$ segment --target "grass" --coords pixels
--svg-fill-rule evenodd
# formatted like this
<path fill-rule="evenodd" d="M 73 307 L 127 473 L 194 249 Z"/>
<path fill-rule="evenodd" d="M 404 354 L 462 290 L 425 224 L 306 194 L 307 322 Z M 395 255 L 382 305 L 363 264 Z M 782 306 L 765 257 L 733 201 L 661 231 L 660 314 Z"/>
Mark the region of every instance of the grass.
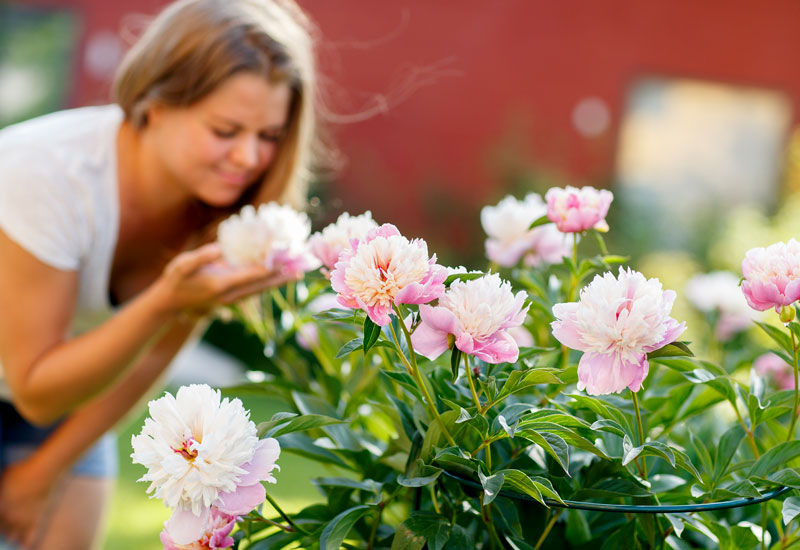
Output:
<path fill-rule="evenodd" d="M 170 512 L 160 500 L 150 499 L 146 493 L 148 484 L 135 482 L 144 472 L 144 467 L 131 463 L 129 456 L 131 452 L 130 441 L 133 434 L 140 432 L 147 411 L 143 411 L 136 419 L 120 429 L 118 440 L 120 463 L 120 473 L 108 520 L 108 532 L 103 548 L 117 550 L 163 550 L 158 536 Z M 269 493 L 287 513 L 297 511 L 312 503 L 324 500 L 309 480 L 313 477 L 331 475 L 330 470 L 310 460 L 295 455 L 283 454 L 278 462 L 282 470 L 275 472 L 277 485 L 266 485 Z M 256 423 L 268 419 L 276 412 L 283 410 L 281 404 L 258 397 L 246 396 L 241 398 L 246 408 L 250 409 L 252 418 Z M 268 510 L 269 504 L 264 505 Z"/>

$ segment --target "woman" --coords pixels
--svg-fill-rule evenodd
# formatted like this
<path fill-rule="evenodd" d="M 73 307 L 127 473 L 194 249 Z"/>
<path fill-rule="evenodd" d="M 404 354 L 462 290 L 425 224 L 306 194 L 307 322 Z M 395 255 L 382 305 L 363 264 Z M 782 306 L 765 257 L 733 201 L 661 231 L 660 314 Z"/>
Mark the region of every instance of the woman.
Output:
<path fill-rule="evenodd" d="M 211 309 L 285 281 L 285 275 L 257 267 L 234 269 L 224 264 L 213 240 L 216 223 L 245 204 L 276 200 L 298 204 L 304 196 L 314 129 L 314 64 L 309 22 L 291 0 L 182 0 L 165 8 L 123 60 L 114 85 L 115 105 L 62 111 L 0 131 L 0 359 L 4 402 L 0 403 L 0 532 L 27 548 L 86 549 L 95 546 L 115 467 L 107 439 L 96 443 L 147 391 L 197 326 L 197 319 Z"/>

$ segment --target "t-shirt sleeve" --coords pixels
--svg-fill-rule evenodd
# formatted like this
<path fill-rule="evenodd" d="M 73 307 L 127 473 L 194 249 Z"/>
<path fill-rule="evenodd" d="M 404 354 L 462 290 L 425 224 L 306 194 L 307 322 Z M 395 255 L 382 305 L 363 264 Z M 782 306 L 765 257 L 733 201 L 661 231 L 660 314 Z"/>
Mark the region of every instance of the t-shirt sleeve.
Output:
<path fill-rule="evenodd" d="M 61 270 L 77 270 L 80 266 L 84 250 L 86 215 L 82 211 L 85 207 L 78 190 L 74 188 L 64 170 L 49 152 L 31 147 L 13 147 L 0 149 L 0 229 L 10 238 L 44 263 Z"/>

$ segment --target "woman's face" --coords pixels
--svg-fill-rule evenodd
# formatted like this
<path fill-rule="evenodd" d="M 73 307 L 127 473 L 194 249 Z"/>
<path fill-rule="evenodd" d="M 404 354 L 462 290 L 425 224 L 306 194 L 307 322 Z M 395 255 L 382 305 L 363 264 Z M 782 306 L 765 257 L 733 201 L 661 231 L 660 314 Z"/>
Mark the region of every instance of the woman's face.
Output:
<path fill-rule="evenodd" d="M 190 196 L 213 206 L 221 207 L 233 205 L 250 186 L 259 181 L 273 160 L 279 141 L 286 127 L 292 91 L 287 83 L 270 83 L 263 77 L 250 73 L 238 73 L 229 78 L 203 99 L 188 107 L 154 106 L 148 113 L 148 122 L 144 131 L 149 135 L 156 157 L 169 180 Z"/>

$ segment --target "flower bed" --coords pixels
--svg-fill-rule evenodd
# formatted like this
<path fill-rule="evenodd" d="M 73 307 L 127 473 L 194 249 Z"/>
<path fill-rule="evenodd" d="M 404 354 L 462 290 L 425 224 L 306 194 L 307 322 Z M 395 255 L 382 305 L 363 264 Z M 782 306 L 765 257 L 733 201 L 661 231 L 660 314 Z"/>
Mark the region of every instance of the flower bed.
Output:
<path fill-rule="evenodd" d="M 800 474 L 792 467 L 800 453 L 800 442 L 794 440 L 798 408 L 797 354 L 800 325 L 794 320 L 800 285 L 800 245 L 793 241 L 750 251 L 744 260 L 741 290 L 752 309 L 776 311 L 773 325 L 757 321 L 794 384 L 773 390 L 764 374 L 781 370 L 771 365 L 749 370 L 750 363 L 717 363 L 694 357 L 687 342 L 678 340 L 687 325 L 671 317 L 675 292 L 623 265 L 628 259 L 607 253 L 602 236 L 612 194 L 587 188 L 551 189 L 545 197 L 508 198 L 482 212 L 491 269 L 485 273 L 441 266 L 422 240 L 407 239 L 391 224 L 378 225 L 369 214 L 343 217 L 311 238 L 305 216 L 272 205 L 245 212 L 222 225 L 220 239 L 230 263 L 260 262 L 304 276 L 297 281 L 236 305 L 232 313 L 263 341 L 269 365 L 259 381 L 225 393 L 256 392 L 292 403 L 292 409 L 253 424 L 239 406 L 206 388 L 185 388 L 150 405 L 154 417 L 134 440 L 134 460 L 147 465 L 155 494 L 176 510 L 162 537 L 166 548 L 380 548 L 395 549 L 534 548 L 800 548 L 796 517 L 800 512 L 800 500 L 789 491 L 800 487 Z M 288 517 L 262 489 L 261 480 L 270 481 L 279 451 L 282 468 L 292 468 L 290 454 L 302 455 L 349 473 L 312 480 L 328 501 Z M 727 323 L 724 336 L 745 328 L 712 303 L 704 311 Z M 235 431 L 216 431 L 216 419 L 235 408 Z"/>

